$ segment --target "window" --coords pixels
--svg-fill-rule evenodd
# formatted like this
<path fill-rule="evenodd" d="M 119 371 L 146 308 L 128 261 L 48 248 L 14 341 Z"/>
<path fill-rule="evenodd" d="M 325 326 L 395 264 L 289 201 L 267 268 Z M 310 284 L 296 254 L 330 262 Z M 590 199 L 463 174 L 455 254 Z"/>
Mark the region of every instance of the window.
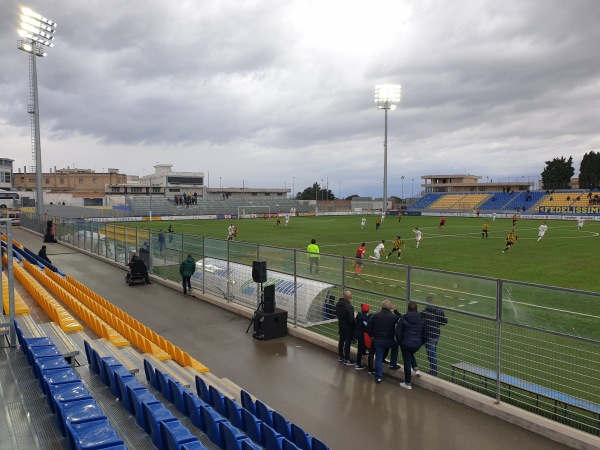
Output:
<path fill-rule="evenodd" d="M 83 184 L 84 182 L 83 178 L 79 178 L 79 184 Z"/>
<path fill-rule="evenodd" d="M 256 196 L 259 194 L 255 193 L 252 193 L 251 196 Z"/>
<path fill-rule="evenodd" d="M 59 182 L 61 185 L 64 184 L 64 178 L 60 178 L 59 181 Z"/>
<path fill-rule="evenodd" d="M 270 196 L 272 194 L 268 193 L 263 194 L 266 196 Z"/>
<path fill-rule="evenodd" d="M 114 193 L 119 193 L 121 191 L 120 187 L 111 187 L 111 192 Z"/>
<path fill-rule="evenodd" d="M 48 178 L 45 179 L 46 184 L 50 184 L 50 179 Z M 31 182 L 35 182 L 35 179 L 30 179 Z"/>
<path fill-rule="evenodd" d="M 93 184 L 97 184 L 97 179 L 94 178 L 92 181 Z"/>
<path fill-rule="evenodd" d="M 142 188 L 140 187 L 132 187 L 131 190 L 132 193 L 140 193 L 142 192 Z"/>

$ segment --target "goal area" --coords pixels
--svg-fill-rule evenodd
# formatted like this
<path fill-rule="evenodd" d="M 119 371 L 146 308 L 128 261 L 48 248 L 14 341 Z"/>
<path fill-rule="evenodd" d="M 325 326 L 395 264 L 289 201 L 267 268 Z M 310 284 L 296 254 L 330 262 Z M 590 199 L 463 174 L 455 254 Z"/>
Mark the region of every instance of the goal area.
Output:
<path fill-rule="evenodd" d="M 246 205 L 237 207 L 238 213 L 237 215 L 238 219 L 247 218 L 252 218 L 263 217 L 265 214 L 270 216 L 271 212 L 271 207 L 267 205 L 260 206 L 254 205 Z"/>

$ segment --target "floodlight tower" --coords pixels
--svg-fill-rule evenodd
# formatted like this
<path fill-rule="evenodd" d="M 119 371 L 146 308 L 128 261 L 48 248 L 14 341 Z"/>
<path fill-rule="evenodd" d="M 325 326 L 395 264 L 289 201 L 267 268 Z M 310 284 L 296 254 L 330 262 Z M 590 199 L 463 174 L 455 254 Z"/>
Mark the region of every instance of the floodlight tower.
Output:
<path fill-rule="evenodd" d="M 396 109 L 396 103 L 400 102 L 401 92 L 401 85 L 375 85 L 375 100 L 378 109 L 383 109 L 385 112 L 385 125 L 384 129 L 385 134 L 384 141 L 384 167 L 383 190 L 383 214 L 385 215 L 387 211 L 387 116 L 388 110 Z"/>
<path fill-rule="evenodd" d="M 18 41 L 18 49 L 29 53 L 30 57 L 30 95 L 32 104 L 28 106 L 28 111 L 32 116 L 32 134 L 35 160 L 36 174 L 36 214 L 43 215 L 42 171 L 38 98 L 37 79 L 36 57 L 43 57 L 47 54 L 43 51 L 44 46 L 53 47 L 54 34 L 58 25 L 54 22 L 27 8 L 22 8 L 20 28 L 18 32 L 23 39 Z"/>

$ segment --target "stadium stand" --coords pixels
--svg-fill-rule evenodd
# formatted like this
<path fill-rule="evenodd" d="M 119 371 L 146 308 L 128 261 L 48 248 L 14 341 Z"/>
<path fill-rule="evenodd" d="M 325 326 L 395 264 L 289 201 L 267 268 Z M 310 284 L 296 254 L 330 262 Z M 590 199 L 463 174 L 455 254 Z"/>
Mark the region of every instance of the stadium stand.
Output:
<path fill-rule="evenodd" d="M 473 209 L 488 198 L 491 194 L 446 194 L 430 205 L 428 209 L 439 210 L 457 210 L 468 211 Z"/>

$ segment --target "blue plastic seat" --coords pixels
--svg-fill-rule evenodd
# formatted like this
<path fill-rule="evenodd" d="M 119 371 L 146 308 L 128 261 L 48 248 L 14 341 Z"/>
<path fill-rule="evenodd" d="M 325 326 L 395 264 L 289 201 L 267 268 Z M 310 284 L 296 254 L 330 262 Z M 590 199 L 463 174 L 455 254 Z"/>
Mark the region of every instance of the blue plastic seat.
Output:
<path fill-rule="evenodd" d="M 302 428 L 297 425 L 293 423 L 290 425 L 291 433 L 291 441 L 302 450 L 312 450 L 312 436 L 306 433 Z"/>
<path fill-rule="evenodd" d="M 124 445 L 124 443 L 112 427 L 107 419 L 101 419 L 82 423 L 71 423 L 67 422 L 66 426 L 67 432 L 67 450 L 72 449 L 77 450 L 81 449 L 89 450 L 102 449 L 111 446 L 120 445 Z"/>
<path fill-rule="evenodd" d="M 110 382 L 109 376 L 108 374 L 108 370 L 114 368 L 122 367 L 122 365 L 118 359 L 114 357 L 100 357 L 98 353 L 96 353 L 97 360 L 97 364 L 99 369 L 99 374 L 102 381 L 105 385 L 109 386 Z"/>
<path fill-rule="evenodd" d="M 169 381 L 170 379 L 176 382 L 170 375 L 163 372 L 157 368 L 155 371 L 157 379 L 159 386 L 159 390 L 163 396 L 170 402 L 173 403 L 173 399 L 174 400 L 169 387 Z"/>
<path fill-rule="evenodd" d="M 250 440 L 245 440 L 243 441 L 242 442 L 242 450 L 262 450 L 262 447 L 258 445 Z"/>
<path fill-rule="evenodd" d="M 35 359 L 42 357 L 62 356 L 61 352 L 57 348 L 55 345 L 34 345 L 36 346 L 31 346 L 27 349 L 26 356 L 30 365 L 32 365 Z"/>
<path fill-rule="evenodd" d="M 317 438 L 313 436 L 312 439 L 312 449 L 315 450 L 329 450 L 329 447 L 322 442 L 322 441 Z"/>
<path fill-rule="evenodd" d="M 132 409 L 131 413 L 135 416 L 137 424 L 144 429 L 146 425 L 142 409 L 142 404 L 153 404 L 160 403 L 150 391 L 146 389 L 138 389 L 134 388 L 133 383 L 125 386 L 128 399 Z"/>
<path fill-rule="evenodd" d="M 75 371 L 70 367 L 69 368 L 65 368 L 45 371 L 40 378 L 40 385 L 44 394 L 48 396 L 50 392 L 49 385 L 57 385 L 66 383 L 73 382 L 81 381 Z"/>
<path fill-rule="evenodd" d="M 205 446 L 198 440 L 199 441 L 193 442 L 185 443 L 180 446 L 180 450 L 207 450 Z"/>
<path fill-rule="evenodd" d="M 183 414 L 188 418 L 190 414 L 187 408 L 187 405 L 183 396 L 184 392 L 192 392 L 173 379 L 168 379 L 168 387 L 171 392 L 171 396 L 173 399 L 173 403 L 179 412 Z"/>
<path fill-rule="evenodd" d="M 241 399 L 242 407 L 246 409 L 252 414 L 256 416 L 256 407 L 254 402 L 252 398 L 248 392 L 242 389 L 241 392 Z"/>
<path fill-rule="evenodd" d="M 227 450 L 241 450 L 241 441 L 247 438 L 246 434 L 241 431 L 235 427 L 228 421 L 222 421 L 219 425 L 221 436 L 222 449 Z"/>
<path fill-rule="evenodd" d="M 221 416 L 211 407 L 200 406 L 200 409 L 203 423 L 204 423 L 206 428 L 205 433 L 210 440 L 219 447 L 222 448 L 221 434 L 219 427 L 220 422 L 227 420 Z"/>
<path fill-rule="evenodd" d="M 118 399 L 120 399 L 122 404 L 125 409 L 133 414 L 133 407 L 131 404 L 130 399 L 127 393 L 126 387 L 130 385 L 132 389 L 137 390 L 148 390 L 135 378 L 128 377 L 124 378 L 117 373 L 115 373 L 115 378 L 118 390 Z"/>
<path fill-rule="evenodd" d="M 155 370 L 151 363 L 146 359 L 144 359 L 144 370 L 146 378 L 146 379 L 150 384 L 153 387 L 158 390 L 160 390 L 160 387 L 157 380 Z"/>
<path fill-rule="evenodd" d="M 93 350 L 91 346 L 86 339 L 85 341 L 84 339 L 84 346 L 87 362 L 88 360 L 88 365 L 90 365 L 91 367 L 92 361 L 92 356 Z"/>
<path fill-rule="evenodd" d="M 272 411 L 273 429 L 282 435 L 282 436 L 291 441 L 291 435 L 290 424 L 281 414 L 276 411 Z"/>
<path fill-rule="evenodd" d="M 191 434 L 189 430 L 178 421 L 162 421 L 160 424 L 161 432 L 164 445 L 167 450 L 180 450 L 180 446 L 183 444 L 190 443 L 198 441 L 198 438 Z"/>
<path fill-rule="evenodd" d="M 189 414 L 188 416 L 191 422 L 197 427 L 203 431 L 205 431 L 205 426 L 202 421 L 202 418 L 200 412 L 200 406 L 210 406 L 202 400 L 196 395 L 189 391 L 184 391 L 183 394 L 184 401 L 186 405 L 186 410 Z"/>
<path fill-rule="evenodd" d="M 177 421 L 178 420 L 162 403 L 158 404 L 153 404 L 151 405 L 143 403 L 142 406 L 143 414 L 145 418 L 145 422 L 148 426 L 147 432 L 151 437 L 154 445 L 161 450 L 164 450 L 164 444 L 160 427 L 160 423 L 163 422 Z"/>
<path fill-rule="evenodd" d="M 252 414 L 246 408 L 241 411 L 242 415 L 242 419 L 243 427 L 242 429 L 253 442 L 261 446 L 264 446 L 264 441 L 261 429 L 262 421 Z"/>
<path fill-rule="evenodd" d="M 274 429 L 267 425 L 263 422 L 261 426 L 261 432 L 262 432 L 265 444 L 264 446 L 266 450 L 282 450 L 282 442 L 285 438 L 281 434 L 277 433 Z"/>
<path fill-rule="evenodd" d="M 225 409 L 226 413 L 225 415 L 234 427 L 241 429 L 243 429 L 242 419 L 241 412 L 243 408 L 236 402 L 228 397 L 224 397 Z"/>
<path fill-rule="evenodd" d="M 61 356 L 53 356 L 49 357 L 45 357 L 37 358 L 34 362 L 33 368 L 35 376 L 39 379 L 44 371 L 65 368 L 69 368 L 72 366 Z"/>
<path fill-rule="evenodd" d="M 270 427 L 274 426 L 273 425 L 272 418 L 272 412 L 264 403 L 257 399 L 255 403 L 256 407 L 256 417 L 257 417 Z"/>
<path fill-rule="evenodd" d="M 89 346 L 90 352 L 90 360 L 89 358 L 90 369 L 95 373 L 99 375 L 100 373 L 99 360 L 99 356 L 97 352 L 93 347 Z"/>
<path fill-rule="evenodd" d="M 212 400 L 210 396 L 210 392 L 206 383 L 197 375 L 196 374 L 195 381 L 197 393 L 197 394 L 202 400 L 210 405 L 212 405 Z"/>
<path fill-rule="evenodd" d="M 217 389 L 211 385 L 209 387 L 210 397 L 212 401 L 211 406 L 222 416 L 226 417 L 226 414 L 223 394 Z"/>
<path fill-rule="evenodd" d="M 84 399 L 75 401 L 59 402 L 56 403 L 56 422 L 63 436 L 66 436 L 66 423 L 82 423 L 100 419 L 102 418 L 106 418 L 100 408 L 93 399 Z"/>
<path fill-rule="evenodd" d="M 282 442 L 282 450 L 300 450 L 300 448 L 293 443 L 287 439 L 283 439 Z"/>
<path fill-rule="evenodd" d="M 87 399 L 93 399 L 90 393 L 81 381 L 77 381 L 53 386 L 50 386 L 50 393 L 48 396 L 49 405 L 53 413 L 55 413 L 56 409 L 55 403 L 60 402 L 73 401 Z"/>
<path fill-rule="evenodd" d="M 127 378 L 136 378 L 129 371 L 122 366 L 118 367 L 114 367 L 106 366 L 107 374 L 109 381 L 109 387 L 112 393 L 116 398 L 120 398 L 120 394 L 115 375 L 118 374 L 124 382 Z"/>

